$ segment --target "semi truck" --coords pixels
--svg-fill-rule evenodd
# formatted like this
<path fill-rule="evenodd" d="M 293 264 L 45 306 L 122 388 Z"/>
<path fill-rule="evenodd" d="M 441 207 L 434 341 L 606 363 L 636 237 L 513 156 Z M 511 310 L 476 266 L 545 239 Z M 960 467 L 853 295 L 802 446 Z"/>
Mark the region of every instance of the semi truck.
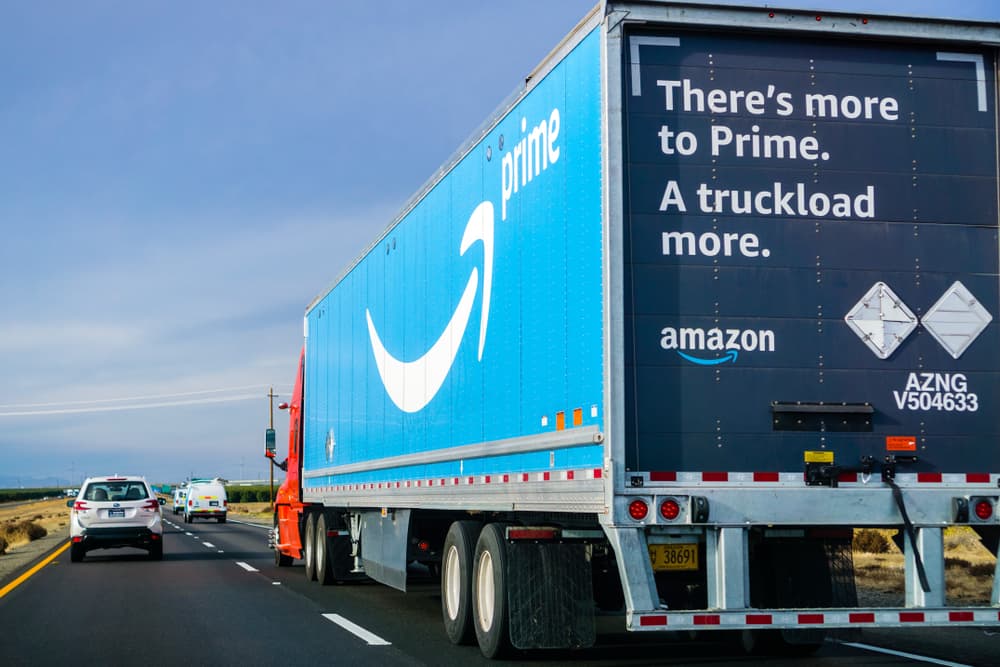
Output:
<path fill-rule="evenodd" d="M 415 571 L 440 576 L 443 627 L 451 642 L 476 643 L 488 658 L 516 649 L 592 646 L 598 614 L 620 615 L 624 629 L 636 632 L 714 632 L 740 638 L 750 650 L 808 651 L 842 629 L 1000 625 L 1000 577 L 994 572 L 989 604 L 970 606 L 947 595 L 943 531 L 951 526 L 974 532 L 995 555 L 1000 534 L 1000 327 L 997 120 L 998 23 L 665 2 L 608 0 L 593 9 L 304 313 L 304 340 L 292 397 L 285 479 L 276 495 L 272 543 L 279 567 L 302 558 L 307 578 L 326 584 L 364 577 L 404 590 Z M 859 603 L 852 554 L 852 532 L 866 528 L 894 530 L 904 563 L 902 599 L 892 608 Z"/>

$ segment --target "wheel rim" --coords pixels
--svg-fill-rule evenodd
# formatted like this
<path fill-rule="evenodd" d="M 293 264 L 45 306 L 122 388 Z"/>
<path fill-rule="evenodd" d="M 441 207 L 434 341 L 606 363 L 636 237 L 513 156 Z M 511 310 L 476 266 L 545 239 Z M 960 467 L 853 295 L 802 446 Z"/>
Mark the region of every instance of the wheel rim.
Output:
<path fill-rule="evenodd" d="M 308 571 L 312 569 L 313 563 L 313 550 L 314 548 L 313 535 L 312 531 L 307 530 L 305 537 L 305 566 Z"/>
<path fill-rule="evenodd" d="M 488 631 L 492 628 L 495 610 L 495 598 L 494 575 L 492 557 L 488 551 L 483 551 L 478 564 L 476 581 L 477 593 L 477 615 L 480 628 L 484 631 Z"/>
<path fill-rule="evenodd" d="M 317 568 L 317 572 L 321 567 L 324 562 L 325 544 L 325 521 L 317 522 L 317 525 L 315 535 L 315 555 Z"/>
<path fill-rule="evenodd" d="M 444 586 L 446 608 L 449 618 L 453 621 L 458 618 L 460 600 L 461 584 L 461 576 L 459 564 L 459 557 L 457 547 L 453 545 L 449 549 L 445 556 L 444 569 L 445 588 Z"/>

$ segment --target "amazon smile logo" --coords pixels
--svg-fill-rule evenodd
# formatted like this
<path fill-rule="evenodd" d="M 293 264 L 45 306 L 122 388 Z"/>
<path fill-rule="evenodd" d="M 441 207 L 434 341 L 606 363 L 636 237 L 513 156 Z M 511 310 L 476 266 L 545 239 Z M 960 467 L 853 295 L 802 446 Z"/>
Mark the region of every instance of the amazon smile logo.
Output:
<path fill-rule="evenodd" d="M 370 310 L 365 309 L 370 343 L 380 378 L 391 400 L 402 411 L 412 413 L 423 409 L 437 394 L 451 370 L 467 329 L 479 283 L 479 267 L 473 267 L 461 297 L 445 328 L 428 350 L 416 360 L 404 361 L 392 355 L 385 347 L 371 317 Z M 477 206 L 468 219 L 459 248 L 461 257 L 476 241 L 483 244 L 482 308 L 480 318 L 478 358 L 481 362 L 487 331 L 492 283 L 494 234 L 494 209 L 491 202 L 483 202 Z"/>
<path fill-rule="evenodd" d="M 708 366 L 736 362 L 741 352 L 773 352 L 775 348 L 775 333 L 771 330 L 735 329 L 712 328 L 707 330 L 701 328 L 681 327 L 664 327 L 661 331 L 660 347 L 665 350 L 673 350 L 685 360 L 698 365 Z M 714 356 L 708 358 L 708 352 L 716 352 Z"/>

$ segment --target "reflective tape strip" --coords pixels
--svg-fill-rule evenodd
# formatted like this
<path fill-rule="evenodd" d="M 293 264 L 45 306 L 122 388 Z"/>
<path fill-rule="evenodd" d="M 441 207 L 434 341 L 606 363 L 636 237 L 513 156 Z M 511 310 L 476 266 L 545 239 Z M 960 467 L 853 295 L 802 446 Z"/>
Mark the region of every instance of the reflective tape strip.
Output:
<path fill-rule="evenodd" d="M 1000 611 L 990 608 L 943 609 L 921 610 L 892 608 L 888 609 L 844 610 L 811 610 L 805 611 L 783 610 L 726 611 L 707 613 L 672 613 L 654 612 L 632 615 L 629 622 L 629 630 L 655 630 L 726 629 L 768 626 L 773 628 L 856 627 L 909 627 L 914 625 L 929 626 L 966 626 L 1000 627 Z"/>

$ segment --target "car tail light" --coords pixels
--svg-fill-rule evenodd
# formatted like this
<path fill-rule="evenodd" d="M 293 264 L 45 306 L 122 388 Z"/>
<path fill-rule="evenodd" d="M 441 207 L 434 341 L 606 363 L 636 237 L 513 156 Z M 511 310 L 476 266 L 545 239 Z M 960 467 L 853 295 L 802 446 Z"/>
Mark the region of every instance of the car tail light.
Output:
<path fill-rule="evenodd" d="M 75 511 L 85 511 L 90 509 L 84 501 L 75 501 L 72 509 Z"/>
<path fill-rule="evenodd" d="M 680 507 L 677 501 L 673 499 L 667 499 L 660 504 L 660 513 L 663 518 L 669 521 L 677 519 L 680 514 Z"/>
<path fill-rule="evenodd" d="M 629 505 L 628 508 L 629 515 L 635 520 L 640 521 L 646 518 L 648 511 L 648 506 L 645 501 L 637 499 L 632 501 Z"/>
<path fill-rule="evenodd" d="M 223 506 L 227 508 L 228 508 L 228 500 L 223 500 Z"/>
<path fill-rule="evenodd" d="M 195 504 L 194 503 L 193 500 L 188 500 L 188 506 L 191 507 Z"/>
<path fill-rule="evenodd" d="M 159 502 L 155 499 L 150 499 L 143 504 L 142 509 L 154 511 L 159 509 Z"/>
<path fill-rule="evenodd" d="M 993 515 L 993 504 L 988 500 L 982 498 L 975 502 L 974 511 L 978 519 L 982 521 L 988 521 Z"/>

